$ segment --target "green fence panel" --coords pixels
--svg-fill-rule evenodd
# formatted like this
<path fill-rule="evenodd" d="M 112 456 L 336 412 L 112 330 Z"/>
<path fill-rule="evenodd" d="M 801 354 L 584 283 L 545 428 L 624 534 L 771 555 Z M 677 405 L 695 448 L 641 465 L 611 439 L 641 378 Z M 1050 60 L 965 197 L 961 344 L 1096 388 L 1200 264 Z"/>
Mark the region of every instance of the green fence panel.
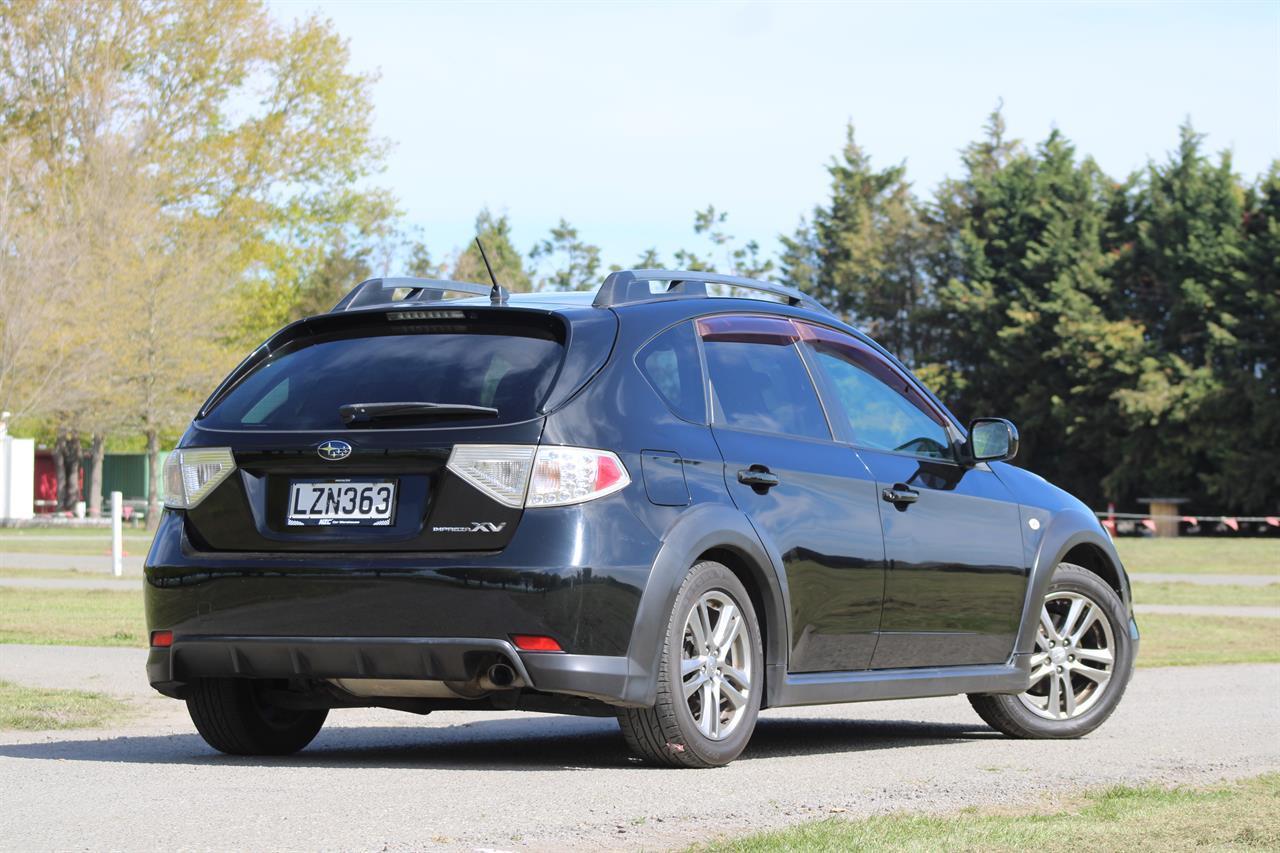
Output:
<path fill-rule="evenodd" d="M 105 500 L 113 490 L 122 492 L 124 499 L 137 501 L 146 500 L 148 496 L 149 468 L 147 455 L 143 453 L 107 453 L 103 460 L 103 474 L 102 493 Z M 159 455 L 161 466 L 168 454 L 164 452 Z M 161 498 L 163 498 L 163 484 L 161 480 Z"/>

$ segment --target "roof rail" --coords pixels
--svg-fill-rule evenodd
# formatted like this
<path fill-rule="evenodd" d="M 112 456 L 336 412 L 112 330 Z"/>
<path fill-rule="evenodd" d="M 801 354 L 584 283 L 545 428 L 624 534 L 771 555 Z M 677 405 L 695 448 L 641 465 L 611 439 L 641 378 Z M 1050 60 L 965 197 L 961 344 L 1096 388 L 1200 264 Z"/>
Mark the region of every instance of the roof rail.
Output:
<path fill-rule="evenodd" d="M 612 272 L 601 286 L 593 302 L 596 307 L 605 307 L 664 298 L 696 298 L 708 296 L 707 285 L 714 284 L 761 292 L 782 298 L 788 305 L 801 306 L 833 316 L 832 312 L 811 296 L 790 286 L 748 278 L 707 272 L 649 269 L 637 269 Z M 655 294 L 650 289 L 650 282 L 668 282 L 668 288 L 662 293 Z"/>
<path fill-rule="evenodd" d="M 418 302 L 430 302 L 443 300 L 446 293 L 459 293 L 475 296 L 487 295 L 494 304 L 505 303 L 510 293 L 498 285 L 491 286 L 478 283 L 407 277 L 386 277 L 367 280 L 357 285 L 331 309 L 331 313 L 403 301 Z M 400 299 L 395 298 L 396 291 L 408 289 L 409 293 Z"/>

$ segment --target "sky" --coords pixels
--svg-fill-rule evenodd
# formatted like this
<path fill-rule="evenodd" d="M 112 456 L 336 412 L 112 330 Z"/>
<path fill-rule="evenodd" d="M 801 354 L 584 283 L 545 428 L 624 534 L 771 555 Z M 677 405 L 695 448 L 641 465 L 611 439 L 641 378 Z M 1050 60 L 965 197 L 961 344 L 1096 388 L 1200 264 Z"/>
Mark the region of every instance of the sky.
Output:
<path fill-rule="evenodd" d="M 981 134 L 984 120 L 1000 103 L 1011 135 L 1034 144 L 1056 127 L 1113 176 L 1122 177 L 1175 147 L 1178 125 L 1189 117 L 1212 151 L 1232 150 L 1236 171 L 1252 180 L 1280 155 L 1280 1 L 1237 3 L 536 3 L 316 2 L 275 0 L 271 10 L 282 21 L 319 11 L 349 40 L 353 68 L 381 73 L 374 87 L 375 133 L 395 144 L 377 184 L 391 188 L 438 260 L 469 240 L 480 207 L 510 214 L 517 248 L 526 251 L 563 217 L 601 249 L 605 262 L 629 266 L 649 246 L 668 258 L 677 247 L 706 248 L 692 232 L 693 212 L 710 204 L 729 213 L 728 232 L 774 253 L 778 238 L 828 195 L 827 162 L 840 150 L 848 121 L 877 167 L 904 162 L 918 193 L 928 195 L 945 176 L 960 174 L 959 150 Z"/>

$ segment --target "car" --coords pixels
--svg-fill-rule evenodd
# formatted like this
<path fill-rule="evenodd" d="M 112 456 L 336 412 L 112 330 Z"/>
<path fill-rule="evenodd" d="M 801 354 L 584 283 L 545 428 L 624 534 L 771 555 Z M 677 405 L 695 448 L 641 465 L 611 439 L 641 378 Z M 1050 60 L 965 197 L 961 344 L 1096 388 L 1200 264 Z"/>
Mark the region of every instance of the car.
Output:
<path fill-rule="evenodd" d="M 230 755 L 283 755 L 306 747 L 334 708 L 381 707 L 422 714 L 438 710 L 522 710 L 616 717 L 628 746 L 647 762 L 676 767 L 724 766 L 743 752 L 763 708 L 965 694 L 985 723 L 1013 738 L 1075 738 L 1094 730 L 1116 709 L 1140 645 L 1126 573 L 1107 533 L 1086 505 L 1014 464 L 1019 434 L 1008 420 L 981 417 L 963 425 L 895 356 L 800 291 L 770 282 L 690 271 L 630 270 L 611 273 L 595 293 L 511 294 L 499 286 L 392 277 L 362 282 L 329 312 L 287 325 L 243 360 L 205 402 L 163 466 L 165 509 L 145 563 L 149 682 L 160 693 L 183 700 L 207 744 Z"/>

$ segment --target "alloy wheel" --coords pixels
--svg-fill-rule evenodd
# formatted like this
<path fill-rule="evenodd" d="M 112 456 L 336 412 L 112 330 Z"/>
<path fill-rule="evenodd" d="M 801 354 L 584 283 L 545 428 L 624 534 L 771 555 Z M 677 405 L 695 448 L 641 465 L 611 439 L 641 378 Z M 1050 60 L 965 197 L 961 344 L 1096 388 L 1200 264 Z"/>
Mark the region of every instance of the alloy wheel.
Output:
<path fill-rule="evenodd" d="M 687 616 L 683 632 L 681 674 L 684 698 L 701 734 L 711 740 L 723 740 L 734 731 L 747 712 L 754 666 L 746 621 L 740 607 L 726 591 L 712 589 L 700 597 Z"/>
<path fill-rule="evenodd" d="M 1031 658 L 1031 686 L 1019 697 L 1024 706 L 1040 717 L 1052 720 L 1067 720 L 1081 716 L 1095 706 L 1108 687 L 1115 665 L 1115 643 L 1109 619 L 1099 603 L 1080 592 L 1050 592 L 1043 603 L 1036 640 L 1036 651 Z"/>

